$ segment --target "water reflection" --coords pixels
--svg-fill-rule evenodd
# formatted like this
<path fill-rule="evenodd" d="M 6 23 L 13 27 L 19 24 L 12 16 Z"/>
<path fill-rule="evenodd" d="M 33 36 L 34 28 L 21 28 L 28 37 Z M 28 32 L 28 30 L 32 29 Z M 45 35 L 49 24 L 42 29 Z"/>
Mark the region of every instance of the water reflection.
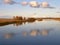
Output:
<path fill-rule="evenodd" d="M 31 36 L 37 36 L 38 34 L 38 30 L 32 30 L 30 33 Z"/>
<path fill-rule="evenodd" d="M 22 32 L 23 36 L 29 36 L 27 35 L 34 36 L 42 36 L 40 35 L 44 36 L 47 36 L 50 32 L 51 31 L 53 30 L 46 30 L 48 29 L 41 30 L 35 29 L 33 30 L 29 31 L 31 32 L 24 31 Z"/>
<path fill-rule="evenodd" d="M 12 24 L 15 26 L 17 26 L 25 24 L 26 23 L 21 22 L 17 22 Z"/>
<path fill-rule="evenodd" d="M 59 27 L 60 25 L 59 26 L 60 22 L 57 22 L 57 21 L 41 21 L 41 22 L 39 22 L 37 21 L 35 22 L 33 21 L 33 22 L 29 22 L 29 23 L 26 22 L 16 22 L 16 23 L 12 23 L 14 26 L 11 25 L 9 25 L 10 23 L 7 24 L 8 23 L 4 24 L 2 26 L 4 26 L 4 27 L 0 27 L 0 44 L 6 44 L 7 41 L 7 45 L 8 45 L 10 44 L 13 45 L 13 44 L 21 44 L 21 43 L 24 43 L 26 45 L 28 43 L 32 44 L 32 43 L 36 43 L 36 45 L 37 45 L 38 43 L 55 43 L 56 41 L 57 43 L 60 42 L 60 27 Z M 9 26 L 5 26 L 5 25 L 9 25 Z M 15 27 L 15 26 L 18 26 L 18 27 Z M 29 23 L 31 23 L 29 24 Z M 34 22 L 34 23 L 33 23 Z M 25 24 L 25 25 L 24 24 Z M 21 26 L 22 25 L 22 26 Z M 26 43 L 26 44 L 25 43 Z"/>
<path fill-rule="evenodd" d="M 6 39 L 14 38 L 14 36 L 19 35 L 17 34 L 24 36 L 24 37 L 29 36 L 35 37 L 38 36 L 48 36 L 48 35 L 52 30 L 45 29 L 43 30 L 33 29 L 35 30 L 30 30 L 29 32 L 27 31 L 22 31 L 22 33 L 18 32 L 20 33 L 6 33 L 2 36 Z"/>
<path fill-rule="evenodd" d="M 25 31 L 23 31 L 22 34 L 23 36 L 27 36 L 29 34 Z"/>
<path fill-rule="evenodd" d="M 16 34 L 12 33 L 6 33 L 5 35 L 4 33 L 4 38 L 7 39 L 13 38 L 12 37 Z"/>
<path fill-rule="evenodd" d="M 40 33 L 41 35 L 46 36 L 49 34 L 49 30 L 42 30 Z"/>

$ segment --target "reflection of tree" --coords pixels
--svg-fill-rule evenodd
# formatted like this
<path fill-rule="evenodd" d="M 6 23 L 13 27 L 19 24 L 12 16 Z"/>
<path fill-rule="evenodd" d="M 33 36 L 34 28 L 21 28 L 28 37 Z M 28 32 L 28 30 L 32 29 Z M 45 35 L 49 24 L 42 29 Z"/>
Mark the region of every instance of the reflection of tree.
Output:
<path fill-rule="evenodd" d="M 8 25 L 13 23 L 9 22 L 6 22 L 4 23 L 0 23 L 0 26 L 3 26 Z"/>
<path fill-rule="evenodd" d="M 23 24 L 23 22 L 17 22 L 13 24 L 14 26 L 18 26 Z"/>

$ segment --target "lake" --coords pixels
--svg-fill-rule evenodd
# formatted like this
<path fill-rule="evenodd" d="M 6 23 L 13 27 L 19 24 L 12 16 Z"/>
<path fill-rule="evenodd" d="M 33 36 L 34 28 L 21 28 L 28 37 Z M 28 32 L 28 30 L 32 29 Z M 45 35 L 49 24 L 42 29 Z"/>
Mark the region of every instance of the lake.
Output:
<path fill-rule="evenodd" d="M 18 23 L 11 24 L 5 25 L 0 26 L 0 45 L 60 45 L 60 21 L 50 20 L 45 20 L 43 21 L 38 21 L 32 22 Z"/>

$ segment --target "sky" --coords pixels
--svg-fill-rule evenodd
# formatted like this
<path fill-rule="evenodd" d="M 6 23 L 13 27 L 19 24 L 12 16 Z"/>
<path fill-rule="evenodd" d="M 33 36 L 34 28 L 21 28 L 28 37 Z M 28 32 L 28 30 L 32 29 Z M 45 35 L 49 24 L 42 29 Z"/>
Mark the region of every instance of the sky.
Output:
<path fill-rule="evenodd" d="M 0 17 L 4 17 L 15 16 L 19 16 L 32 17 L 32 16 L 35 17 L 60 17 L 60 0 L 0 0 Z"/>

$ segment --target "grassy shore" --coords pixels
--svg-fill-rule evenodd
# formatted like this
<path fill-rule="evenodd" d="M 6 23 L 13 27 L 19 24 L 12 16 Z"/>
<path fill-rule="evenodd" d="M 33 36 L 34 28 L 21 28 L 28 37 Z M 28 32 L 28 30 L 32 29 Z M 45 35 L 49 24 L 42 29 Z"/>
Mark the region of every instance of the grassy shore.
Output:
<path fill-rule="evenodd" d="M 32 20 L 27 20 L 29 21 L 25 20 L 20 20 L 16 19 L 18 20 L 13 19 L 1 18 L 0 19 L 0 24 L 5 23 L 10 23 L 19 22 L 17 21 L 22 22 L 28 21 L 27 22 Z M 39 20 L 50 19 L 60 21 L 60 18 L 35 18 L 33 19 Z"/>
<path fill-rule="evenodd" d="M 20 22 L 24 21 L 25 20 L 21 20 L 9 19 L 0 19 L 0 24 L 3 23 L 9 23 Z"/>

